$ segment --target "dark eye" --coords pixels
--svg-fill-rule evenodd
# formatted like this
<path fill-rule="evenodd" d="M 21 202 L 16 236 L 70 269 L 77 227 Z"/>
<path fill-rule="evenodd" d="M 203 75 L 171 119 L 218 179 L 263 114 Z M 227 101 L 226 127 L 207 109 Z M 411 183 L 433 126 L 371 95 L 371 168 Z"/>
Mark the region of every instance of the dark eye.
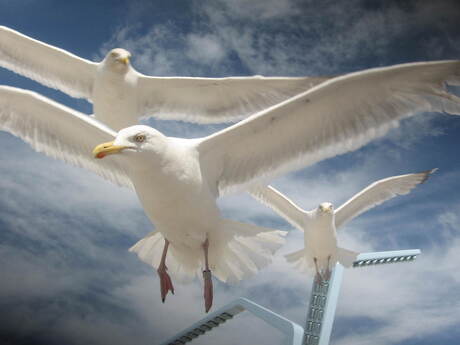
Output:
<path fill-rule="evenodd" d="M 134 141 L 140 143 L 144 142 L 146 138 L 147 137 L 143 134 L 139 134 L 135 136 L 134 137 Z"/>

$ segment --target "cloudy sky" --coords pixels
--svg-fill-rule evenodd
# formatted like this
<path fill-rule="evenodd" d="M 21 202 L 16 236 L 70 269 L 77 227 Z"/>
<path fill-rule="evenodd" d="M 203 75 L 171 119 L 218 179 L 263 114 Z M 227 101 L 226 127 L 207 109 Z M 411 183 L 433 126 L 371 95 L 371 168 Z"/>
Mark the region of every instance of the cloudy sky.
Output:
<path fill-rule="evenodd" d="M 456 1 L 328 1 L 290 0 L 102 1 L 0 0 L 0 24 L 97 62 L 113 47 L 124 47 L 133 53 L 133 65 L 143 73 L 160 76 L 301 75 L 333 75 L 404 62 L 460 58 L 460 3 Z M 36 153 L 21 141 L 7 133 L 0 132 L 0 344 L 76 344 L 157 344 L 203 316 L 202 289 L 199 280 L 187 285 L 176 284 L 176 294 L 161 304 L 158 280 L 154 271 L 126 250 L 153 228 L 133 192 L 115 186 L 92 174 Z M 346 271 L 332 337 L 332 344 L 419 345 L 434 344 L 457 345 L 460 337 L 460 254 L 460 161 L 458 157 L 460 119 L 442 114 L 422 114 L 403 123 L 385 137 L 355 152 L 331 159 L 275 180 L 273 184 L 303 207 L 309 209 L 326 200 L 339 205 L 368 184 L 380 178 L 435 168 L 440 169 L 429 181 L 407 196 L 397 198 L 369 212 L 348 224 L 338 236 L 342 246 L 359 251 L 420 248 L 424 253 L 416 263 Z M 304 321 L 312 277 L 296 273 L 278 254 L 273 264 L 255 277 L 235 286 L 215 282 L 215 308 L 241 296 L 247 297 L 302 325 Z M 220 202 L 226 217 L 291 231 L 280 255 L 301 248 L 302 235 L 271 212 L 245 195 L 228 197 Z M 199 340 L 196 344 L 281 344 L 284 337 L 250 316 L 243 316 Z M 0 68 L 0 83 L 34 90 L 86 113 L 91 113 L 91 104 L 74 99 Z M 169 135 L 195 137 L 213 132 L 222 126 L 194 126 L 177 122 L 150 121 L 152 125 Z"/>

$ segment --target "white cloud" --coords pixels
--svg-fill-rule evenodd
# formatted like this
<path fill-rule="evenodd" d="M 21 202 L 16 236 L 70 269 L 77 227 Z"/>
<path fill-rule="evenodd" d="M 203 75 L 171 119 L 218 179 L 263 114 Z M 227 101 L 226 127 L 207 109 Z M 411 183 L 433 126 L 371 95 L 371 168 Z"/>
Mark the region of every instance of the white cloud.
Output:
<path fill-rule="evenodd" d="M 216 36 L 208 34 L 204 35 L 193 34 L 189 34 L 186 39 L 188 47 L 187 48 L 186 55 L 191 59 L 196 62 L 201 63 L 210 63 L 217 62 L 225 56 L 225 52 L 218 39 Z"/>
<path fill-rule="evenodd" d="M 374 10 L 360 6 L 358 1 L 316 4 L 291 0 L 275 1 L 253 1 L 233 0 L 229 1 L 195 1 L 190 4 L 193 15 L 186 33 L 176 24 L 163 24 L 155 23 L 142 35 L 132 26 L 121 27 L 104 46 L 103 52 L 116 46 L 122 46 L 133 51 L 135 64 L 140 70 L 155 75 L 225 75 L 239 73 L 242 64 L 249 74 L 278 75 L 302 75 L 333 74 L 347 72 L 361 68 L 372 67 L 417 59 L 438 59 L 449 53 L 453 58 L 459 51 L 453 36 L 424 37 L 421 33 L 430 30 L 447 32 L 447 28 L 454 26 L 458 11 L 456 7 L 449 8 L 448 3 L 417 3 L 406 7 L 393 3 Z M 398 41 L 413 42 L 413 49 L 396 49 Z M 416 53 L 424 55 L 417 58 Z"/>

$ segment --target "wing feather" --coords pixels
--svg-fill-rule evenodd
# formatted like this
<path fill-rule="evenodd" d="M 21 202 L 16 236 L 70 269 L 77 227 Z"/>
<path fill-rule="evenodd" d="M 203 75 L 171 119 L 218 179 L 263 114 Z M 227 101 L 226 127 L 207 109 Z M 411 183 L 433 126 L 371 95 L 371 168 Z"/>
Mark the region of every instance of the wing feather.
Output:
<path fill-rule="evenodd" d="M 34 92 L 6 86 L 0 86 L 0 129 L 17 136 L 29 144 L 36 150 L 54 158 L 62 160 L 71 164 L 91 170 L 106 179 L 120 185 L 132 188 L 131 181 L 116 158 L 104 161 L 93 159 L 92 150 L 96 145 L 107 141 L 114 140 L 116 133 L 104 125 L 86 115 L 80 113 L 50 100 Z"/>
<path fill-rule="evenodd" d="M 433 173 L 438 169 L 433 169 L 424 172 L 390 177 L 375 182 L 370 185 L 355 195 L 342 205 L 335 210 L 335 221 L 336 229 L 339 229 L 343 225 L 354 218 L 372 208 L 394 197 L 407 194 L 418 185 L 426 181 L 432 173 Z"/>
<path fill-rule="evenodd" d="M 385 134 L 389 129 L 398 125 L 399 120 L 421 111 L 434 111 L 460 115 L 460 99 L 447 91 L 445 83 L 460 84 L 460 61 L 437 61 L 405 64 L 361 71 L 326 81 L 301 94 L 261 112 L 251 117 L 201 140 L 198 146 L 202 163 L 210 174 L 211 187 L 221 194 L 232 191 L 244 189 L 255 183 L 266 183 L 270 179 L 288 171 L 318 162 L 336 155 L 355 150 L 372 140 Z"/>
<path fill-rule="evenodd" d="M 7 27 L 0 26 L 0 66 L 11 70 L 19 74 L 23 75 L 52 88 L 60 90 L 74 97 L 91 99 L 93 84 L 97 68 L 97 64 L 88 60 L 83 59 L 64 50 L 52 46 L 31 38 Z"/>
<path fill-rule="evenodd" d="M 304 229 L 304 219 L 309 213 L 304 211 L 300 208 L 292 201 L 273 187 L 269 186 L 263 187 L 253 187 L 248 190 L 249 194 L 259 201 L 275 211 L 277 214 L 287 221 L 293 226 L 303 231 Z"/>
<path fill-rule="evenodd" d="M 302 77 L 298 78 L 280 77 L 264 77 L 260 76 L 244 77 L 210 78 L 178 77 L 159 77 L 141 76 L 138 81 L 138 112 L 142 117 L 151 116 L 167 120 L 179 120 L 197 123 L 210 123 L 233 122 L 243 119 L 250 115 L 287 99 L 297 94 L 304 92 L 310 88 L 328 79 L 327 77 Z"/>

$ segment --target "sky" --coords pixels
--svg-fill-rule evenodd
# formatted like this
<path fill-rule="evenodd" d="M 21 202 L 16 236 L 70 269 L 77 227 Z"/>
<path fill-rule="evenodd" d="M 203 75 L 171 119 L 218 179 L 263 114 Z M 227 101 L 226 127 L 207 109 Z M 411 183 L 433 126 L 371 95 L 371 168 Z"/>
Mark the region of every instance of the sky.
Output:
<path fill-rule="evenodd" d="M 111 48 L 120 47 L 131 50 L 133 67 L 146 74 L 160 76 L 194 76 L 217 77 L 236 75 L 297 76 L 336 75 L 373 67 L 409 62 L 460 58 L 460 3 L 456 1 L 338 1 L 280 0 L 102 1 L 0 0 L 0 24 L 88 59 L 99 62 Z M 93 174 L 36 153 L 19 139 L 0 131 L 0 344 L 28 345 L 81 344 L 157 344 L 204 316 L 201 284 L 198 280 L 188 284 L 175 283 L 176 293 L 161 304 L 157 273 L 126 250 L 153 229 L 133 192 L 113 185 Z M 339 245 L 360 252 L 421 248 L 422 254 L 415 263 L 346 270 L 331 341 L 338 345 L 426 345 L 431 344 L 458 345 L 460 336 L 460 254 L 460 162 L 458 157 L 460 118 L 427 112 L 406 120 L 388 134 L 357 151 L 336 157 L 276 179 L 271 183 L 305 209 L 314 209 L 320 202 L 329 201 L 338 206 L 373 181 L 390 176 L 440 168 L 431 178 L 408 195 L 396 198 L 368 212 L 346 225 L 339 235 Z M 275 257 L 273 263 L 254 277 L 235 285 L 215 282 L 214 310 L 242 295 L 300 324 L 304 324 L 312 277 L 296 271 L 285 262 L 282 255 L 300 249 L 303 235 L 262 205 L 243 194 L 222 198 L 219 203 L 225 217 L 289 231 L 286 244 Z M 283 336 L 255 318 L 244 314 L 193 343 L 199 344 L 283 344 Z M 71 97 L 0 68 L 0 84 L 33 90 L 87 114 L 91 114 L 91 103 Z M 149 124 L 170 135 L 192 138 L 212 133 L 224 125 L 200 126 L 178 122 L 149 120 Z"/>

